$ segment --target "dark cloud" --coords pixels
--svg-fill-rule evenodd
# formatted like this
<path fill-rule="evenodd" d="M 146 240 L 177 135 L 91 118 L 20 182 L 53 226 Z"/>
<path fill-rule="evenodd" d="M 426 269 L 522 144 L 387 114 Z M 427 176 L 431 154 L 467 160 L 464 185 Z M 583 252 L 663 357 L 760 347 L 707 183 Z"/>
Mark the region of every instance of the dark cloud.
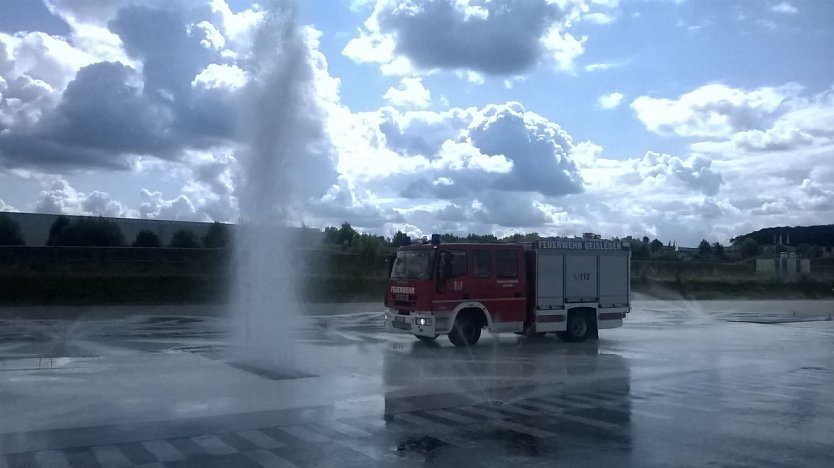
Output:
<path fill-rule="evenodd" d="M 504 0 L 463 2 L 452 0 L 432 0 L 421 2 L 405 0 L 379 0 L 362 36 L 349 44 L 345 53 L 359 60 L 391 60 L 385 57 L 369 58 L 368 49 L 388 40 L 394 40 L 394 54 L 405 57 L 419 69 L 468 69 L 492 75 L 512 75 L 522 73 L 538 63 L 548 54 L 563 55 L 559 60 L 565 65 L 582 52 L 582 45 L 571 37 L 567 39 L 561 35 L 573 19 L 578 17 L 581 3 L 568 1 L 559 3 L 545 0 Z"/>
<path fill-rule="evenodd" d="M 543 1 L 497 1 L 483 4 L 489 15 L 485 20 L 474 16 L 465 21 L 463 12 L 456 8 L 452 1 L 427 1 L 416 8 L 400 8 L 384 11 L 379 15 L 379 22 L 382 32 L 394 32 L 397 37 L 397 51 L 408 57 L 421 68 L 468 68 L 493 74 L 509 74 L 521 72 L 536 63 L 541 52 L 541 38 L 550 23 L 558 19 L 561 13 L 556 5 L 549 5 Z"/>
<path fill-rule="evenodd" d="M 74 81 L 69 84 L 59 105 L 31 128 L 10 132 L 0 137 L 0 152 L 9 159 L 21 165 L 63 165 L 119 167 L 125 167 L 124 154 L 150 154 L 163 155 L 173 147 L 167 127 L 171 119 L 165 107 L 156 106 L 145 97 L 132 69 L 119 63 L 102 62 L 82 68 Z"/>
<path fill-rule="evenodd" d="M 130 6 L 119 11 L 115 19 L 108 24 L 110 30 L 120 37 L 128 54 L 143 63 L 144 91 L 148 98 L 168 105 L 172 110 L 175 119 L 171 122 L 174 129 L 192 137 L 213 140 L 232 137 L 235 129 L 236 108 L 228 90 L 210 90 L 196 93 L 192 85 L 196 77 L 210 64 L 224 62 L 212 36 L 220 33 L 208 22 L 192 23 L 180 11 L 153 9 L 142 6 Z"/>
<path fill-rule="evenodd" d="M 35 113 L 28 110 L 40 101 L 56 100 L 57 94 L 39 81 L 23 75 L 5 84 L 4 101 L 0 101 L 0 127 L 9 129 L 0 137 L 0 159 L 6 159 L 6 165 L 127 168 L 127 157 L 134 155 L 150 155 L 166 159 L 178 159 L 187 148 L 201 149 L 228 143 L 235 138 L 240 89 L 246 84 L 243 71 L 233 66 L 206 69 L 209 65 L 222 62 L 217 43 L 224 40 L 208 22 L 194 24 L 179 11 L 159 10 L 141 6 L 130 6 L 120 10 L 109 24 L 110 29 L 120 37 L 128 54 L 142 64 L 140 73 L 118 62 L 101 62 L 81 68 L 66 88 L 57 105 L 37 105 L 42 116 L 34 121 L 25 119 Z M 13 97 L 28 106 L 22 110 L 10 107 L 7 101 Z M 0 68 L 11 59 L 3 47 L 0 51 Z M 233 70 L 231 79 L 239 81 L 229 84 L 228 70 Z M 208 81 L 196 83 L 198 75 Z M 214 76 L 226 72 L 227 76 Z"/>

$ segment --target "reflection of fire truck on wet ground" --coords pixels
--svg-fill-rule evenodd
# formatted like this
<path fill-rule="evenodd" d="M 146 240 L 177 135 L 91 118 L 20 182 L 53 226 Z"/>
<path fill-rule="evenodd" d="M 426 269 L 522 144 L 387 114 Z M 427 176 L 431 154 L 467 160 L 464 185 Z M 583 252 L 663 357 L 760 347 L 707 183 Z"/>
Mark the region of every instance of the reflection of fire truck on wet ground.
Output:
<path fill-rule="evenodd" d="M 478 341 L 483 327 L 492 332 L 514 332 L 532 336 L 554 332 L 567 341 L 581 341 L 596 335 L 598 329 L 621 327 L 630 309 L 630 245 L 625 242 L 594 239 L 543 239 L 530 244 L 496 243 L 462 244 L 440 244 L 438 236 L 434 236 L 431 243 L 399 247 L 393 262 L 385 297 L 387 327 L 412 333 L 421 340 L 432 341 L 442 334 L 448 334 L 451 342 L 458 346 L 472 345 Z"/>

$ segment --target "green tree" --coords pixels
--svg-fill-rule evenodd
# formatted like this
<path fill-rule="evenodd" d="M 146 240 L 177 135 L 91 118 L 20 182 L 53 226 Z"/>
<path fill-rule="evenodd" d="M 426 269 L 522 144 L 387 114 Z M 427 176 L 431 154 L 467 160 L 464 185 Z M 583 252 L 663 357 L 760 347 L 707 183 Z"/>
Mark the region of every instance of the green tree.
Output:
<path fill-rule="evenodd" d="M 168 247 L 175 248 L 199 248 L 201 247 L 199 238 L 191 231 L 184 229 L 175 232 Z"/>
<path fill-rule="evenodd" d="M 145 230 L 141 230 L 137 235 L 134 241 L 131 245 L 133 247 L 158 248 L 161 247 L 161 242 L 157 234 L 151 231 Z"/>
<path fill-rule="evenodd" d="M 394 248 L 396 248 L 405 245 L 408 239 L 408 235 L 398 230 L 393 237 L 391 243 Z"/>
<path fill-rule="evenodd" d="M 663 243 L 657 239 L 655 239 L 651 241 L 650 246 L 650 250 L 652 254 L 654 254 L 662 250 L 663 246 Z"/>
<path fill-rule="evenodd" d="M 712 249 L 709 242 L 707 240 L 703 239 L 702 240 L 699 244 L 698 248 L 699 256 L 703 257 L 707 257 L 708 256 L 712 253 Z"/>
<path fill-rule="evenodd" d="M 719 243 L 720 242 L 716 242 L 712 244 L 712 251 L 715 257 L 719 258 L 720 259 L 724 259 L 725 257 L 725 251 L 724 246 Z"/>
<path fill-rule="evenodd" d="M 206 248 L 228 248 L 231 244 L 231 236 L 230 227 L 224 223 L 214 222 L 209 228 L 207 234 L 202 237 L 203 245 Z"/>
<path fill-rule="evenodd" d="M 650 253 L 648 243 L 644 243 L 637 239 L 629 237 L 625 239 L 628 241 L 631 247 L 632 255 L 633 260 L 648 260 L 650 257 Z"/>
<path fill-rule="evenodd" d="M 336 243 L 346 249 L 349 249 L 358 234 L 352 227 L 348 222 L 344 222 L 341 226 L 336 235 Z"/>
<path fill-rule="evenodd" d="M 748 258 L 757 256 L 760 252 L 760 248 L 758 243 L 752 238 L 748 238 L 750 237 L 744 239 L 741 246 L 741 252 L 742 258 Z"/>
<path fill-rule="evenodd" d="M 8 215 L 0 213 L 0 245 L 25 245 L 25 242 L 22 236 L 19 224 Z"/>

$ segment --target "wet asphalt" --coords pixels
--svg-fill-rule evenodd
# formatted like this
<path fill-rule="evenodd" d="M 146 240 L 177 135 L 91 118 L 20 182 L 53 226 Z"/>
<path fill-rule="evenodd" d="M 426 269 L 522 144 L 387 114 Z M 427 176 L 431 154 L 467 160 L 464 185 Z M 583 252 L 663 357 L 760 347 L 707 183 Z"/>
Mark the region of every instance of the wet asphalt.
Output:
<path fill-rule="evenodd" d="M 232 356 L 229 321 L 219 308 L 163 307 L 0 310 L 0 468 L 25 466 L 611 466 L 834 466 L 834 301 L 639 301 L 621 329 L 601 330 L 599 340 L 567 344 L 553 337 L 484 336 L 479 344 L 469 349 L 454 348 L 443 336 L 432 346 L 383 328 L 379 304 L 310 306 L 288 360 L 292 369 L 274 369 L 244 364 Z"/>

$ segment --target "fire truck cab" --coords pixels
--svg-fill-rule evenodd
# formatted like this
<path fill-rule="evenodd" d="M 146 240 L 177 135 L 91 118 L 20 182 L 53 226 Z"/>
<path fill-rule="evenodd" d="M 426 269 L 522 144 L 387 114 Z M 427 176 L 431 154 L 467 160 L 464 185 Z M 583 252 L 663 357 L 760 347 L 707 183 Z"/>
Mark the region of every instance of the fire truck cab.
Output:
<path fill-rule="evenodd" d="M 630 252 L 628 243 L 596 239 L 541 239 L 531 244 L 501 243 L 441 244 L 437 242 L 399 247 L 393 262 L 385 296 L 386 328 L 412 333 L 422 341 L 432 341 L 446 333 L 455 346 L 468 346 L 477 343 L 484 327 L 493 333 L 510 332 L 539 337 L 552 331 L 567 341 L 582 341 L 595 336 L 599 329 L 620 327 L 630 310 Z"/>

